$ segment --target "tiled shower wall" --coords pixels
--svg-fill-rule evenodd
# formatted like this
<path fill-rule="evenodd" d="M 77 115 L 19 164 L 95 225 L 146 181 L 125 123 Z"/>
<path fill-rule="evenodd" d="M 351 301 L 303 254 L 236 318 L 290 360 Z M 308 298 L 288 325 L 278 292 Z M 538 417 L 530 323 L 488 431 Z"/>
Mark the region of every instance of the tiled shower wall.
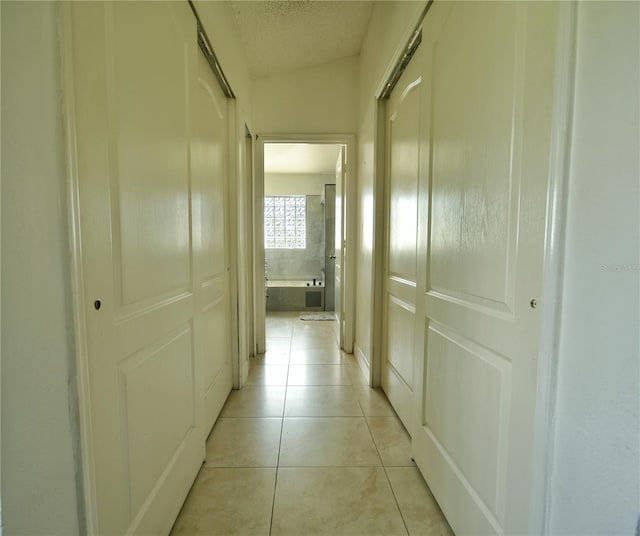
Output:
<path fill-rule="evenodd" d="M 321 203 L 321 195 L 306 195 L 307 206 L 306 229 L 306 249 L 265 249 L 266 273 L 269 280 L 311 280 L 315 277 L 318 281 L 323 279 L 324 257 L 324 207 Z"/>

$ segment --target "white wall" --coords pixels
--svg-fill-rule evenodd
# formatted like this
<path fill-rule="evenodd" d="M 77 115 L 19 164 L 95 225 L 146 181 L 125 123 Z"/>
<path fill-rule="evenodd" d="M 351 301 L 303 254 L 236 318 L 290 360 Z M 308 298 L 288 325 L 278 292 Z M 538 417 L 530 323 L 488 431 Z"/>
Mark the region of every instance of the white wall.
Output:
<path fill-rule="evenodd" d="M 77 433 L 74 406 L 75 395 L 67 257 L 66 196 L 62 141 L 62 121 L 59 101 L 58 58 L 55 3 L 4 2 L 0 3 L 2 13 L 2 91 L 1 114 L 2 142 L 2 397 L 2 485 L 4 534 L 79 534 L 79 525 L 74 454 L 74 444 Z"/>
<path fill-rule="evenodd" d="M 284 195 L 317 195 L 324 196 L 324 188 L 325 184 L 335 184 L 336 179 L 334 174 L 294 174 L 272 173 L 265 173 L 265 196 Z"/>
<path fill-rule="evenodd" d="M 358 218 L 358 230 L 356 276 L 356 316 L 355 350 L 365 361 L 370 362 L 371 346 L 372 297 L 371 292 L 373 261 L 372 253 L 374 229 L 373 225 L 374 201 L 373 193 L 374 181 L 374 116 L 376 103 L 375 94 L 377 87 L 383 82 L 386 70 L 394 64 L 396 52 L 406 45 L 406 37 L 417 24 L 425 2 L 405 1 L 396 2 L 376 2 L 360 56 L 360 79 L 358 105 L 359 109 L 357 202 Z"/>
<path fill-rule="evenodd" d="M 355 133 L 357 125 L 358 57 L 355 56 L 329 63 L 286 73 L 254 79 L 252 85 L 253 123 L 257 133 L 291 133 L 304 134 Z"/>
<path fill-rule="evenodd" d="M 639 308 L 640 290 L 638 266 L 640 242 L 639 137 L 639 49 L 640 3 L 580 2 L 578 12 L 576 85 L 568 210 L 567 235 L 554 449 L 551 490 L 550 534 L 635 534 L 639 508 L 640 469 L 638 447 L 640 439 L 639 420 Z"/>

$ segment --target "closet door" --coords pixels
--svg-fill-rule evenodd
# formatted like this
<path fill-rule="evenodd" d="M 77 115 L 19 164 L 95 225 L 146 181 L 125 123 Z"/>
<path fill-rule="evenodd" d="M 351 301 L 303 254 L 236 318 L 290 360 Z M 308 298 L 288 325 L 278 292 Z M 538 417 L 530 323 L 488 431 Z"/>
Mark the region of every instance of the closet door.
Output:
<path fill-rule="evenodd" d="M 419 47 L 391 94 L 387 104 L 386 133 L 386 240 L 384 256 L 383 323 L 383 360 L 381 368 L 381 385 L 398 415 L 410 434 L 413 427 L 414 394 L 419 380 L 415 374 L 415 358 L 417 282 L 418 198 L 421 160 L 425 158 L 421 145 L 421 110 L 423 105 L 424 80 L 422 51 Z"/>
<path fill-rule="evenodd" d="M 420 279 L 424 278 L 416 347 L 421 347 L 416 402 L 417 425 L 412 438 L 414 457 L 456 534 L 524 534 L 530 531 L 532 464 L 540 318 L 531 300 L 540 300 L 554 89 L 555 49 L 558 4 L 541 2 L 436 2 L 426 16 L 422 44 L 430 59 L 425 68 L 427 89 L 425 126 L 431 151 L 424 210 L 429 219 L 420 222 Z"/>
<path fill-rule="evenodd" d="M 206 132 L 193 109 L 198 72 L 195 18 L 187 2 L 74 2 L 66 6 L 72 32 L 73 102 L 70 118 L 74 120 L 75 154 L 85 316 L 88 385 L 82 402 L 90 423 L 85 432 L 88 493 L 92 498 L 87 512 L 91 531 L 101 534 L 168 534 L 204 458 L 204 440 L 216 409 L 230 388 L 225 373 L 228 317 L 222 311 L 228 301 L 224 274 L 224 225 L 220 225 L 219 166 L 203 161 L 219 158 L 224 149 L 217 146 L 221 119 L 212 101 L 201 98 L 203 122 L 216 121 Z M 204 399 L 218 378 L 224 392 L 213 397 L 205 420 Z M 191 128 L 200 136 L 191 143 Z M 192 177 L 190 160 L 198 163 Z"/>
<path fill-rule="evenodd" d="M 228 152 L 227 101 L 202 51 L 197 50 L 197 83 L 193 85 L 191 143 L 191 174 L 193 186 L 193 200 L 195 271 L 197 302 L 196 329 L 196 351 L 201 368 L 202 396 L 204 403 L 203 425 L 206 435 L 210 431 L 232 387 L 232 376 L 230 354 L 230 311 L 228 257 L 228 198 L 227 162 Z"/>

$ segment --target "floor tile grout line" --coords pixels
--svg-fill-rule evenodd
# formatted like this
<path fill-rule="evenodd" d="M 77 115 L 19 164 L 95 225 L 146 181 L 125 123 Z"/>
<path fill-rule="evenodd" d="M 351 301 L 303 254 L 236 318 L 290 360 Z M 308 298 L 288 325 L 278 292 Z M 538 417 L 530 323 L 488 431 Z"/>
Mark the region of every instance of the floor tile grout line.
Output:
<path fill-rule="evenodd" d="M 383 459 L 373 433 L 370 426 L 369 419 L 365 416 L 365 421 L 366 423 L 373 442 L 380 459 L 385 476 L 393 497 L 397 508 L 400 515 L 407 535 L 409 535 L 409 530 L 404 517 L 394 490 L 388 475 L 386 466 Z"/>
<path fill-rule="evenodd" d="M 371 429 L 371 427 L 368 419 L 367 416 L 363 416 L 368 430 L 371 437 L 372 443 L 373 443 L 380 460 L 382 466 L 384 466 L 384 461 L 374 435 Z"/>
<path fill-rule="evenodd" d="M 417 469 L 417 467 L 413 465 L 395 465 L 373 464 L 361 464 L 355 465 L 351 464 L 337 465 L 282 465 L 278 466 L 274 465 L 252 465 L 230 466 L 212 466 L 203 464 L 200 470 L 217 470 L 226 469 L 230 470 L 239 469 L 276 469 L 280 468 L 285 469 L 306 469 L 313 468 L 317 469 L 346 468 L 363 469 L 367 468 L 412 469 Z"/>
<path fill-rule="evenodd" d="M 280 463 L 280 458 L 282 443 L 282 439 L 284 427 L 284 418 L 286 407 L 287 393 L 290 365 L 291 353 L 291 349 L 293 334 L 293 323 L 292 326 L 292 331 L 290 336 L 287 367 L 287 378 L 284 395 L 282 414 L 280 435 L 278 447 L 278 454 L 276 463 L 274 483 L 271 514 L 269 529 L 269 536 L 271 536 L 273 525 L 273 518 L 275 509 L 275 505 L 277 488 L 278 474 Z"/>
<path fill-rule="evenodd" d="M 390 479 L 387 471 L 387 467 L 383 465 L 383 470 L 393 497 L 399 513 L 401 517 L 407 535 L 410 535 L 410 532 L 406 522 L 405 517 L 401 508 L 394 489 Z"/>
<path fill-rule="evenodd" d="M 351 468 L 356 469 L 379 468 L 384 468 L 383 464 L 377 465 L 360 465 L 346 464 L 344 465 L 283 465 L 277 468 L 280 469 L 338 469 Z"/>

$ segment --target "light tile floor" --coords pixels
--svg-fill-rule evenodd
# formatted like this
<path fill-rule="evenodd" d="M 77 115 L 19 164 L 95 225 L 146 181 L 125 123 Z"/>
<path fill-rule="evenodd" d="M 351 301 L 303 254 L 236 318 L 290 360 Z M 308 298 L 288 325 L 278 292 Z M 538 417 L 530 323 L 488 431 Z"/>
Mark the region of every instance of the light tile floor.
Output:
<path fill-rule="evenodd" d="M 172 531 L 173 535 L 203 536 L 226 535 L 302 536 L 313 535 L 430 535 L 449 536 L 453 534 L 410 456 L 410 439 L 381 390 L 370 388 L 354 357 L 340 352 L 335 340 L 334 322 L 300 321 L 297 313 L 270 313 L 267 318 L 267 353 L 253 360 L 246 387 L 231 393 L 207 441 L 206 461 L 193 486 Z"/>

